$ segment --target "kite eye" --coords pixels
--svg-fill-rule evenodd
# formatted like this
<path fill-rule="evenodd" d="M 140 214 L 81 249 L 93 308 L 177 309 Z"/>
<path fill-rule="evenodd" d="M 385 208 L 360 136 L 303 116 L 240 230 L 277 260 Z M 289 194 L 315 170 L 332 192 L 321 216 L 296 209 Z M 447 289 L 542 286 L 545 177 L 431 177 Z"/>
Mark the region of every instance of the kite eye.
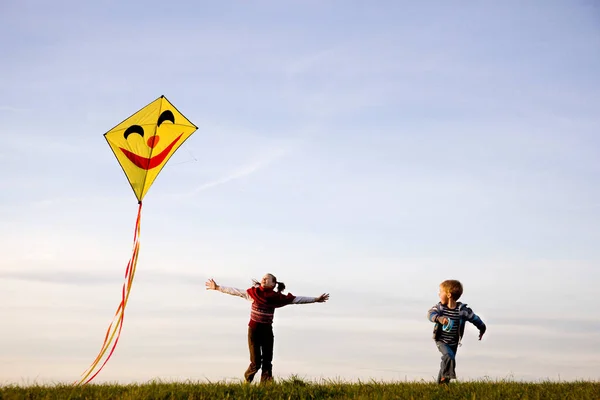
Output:
<path fill-rule="evenodd" d="M 160 126 L 165 121 L 169 121 L 174 124 L 175 123 L 174 118 L 174 116 L 172 112 L 168 110 L 162 112 L 159 117 L 157 122 L 157 126 Z"/>
<path fill-rule="evenodd" d="M 137 125 L 133 125 L 131 126 L 125 130 L 124 134 L 124 138 L 127 139 L 130 134 L 135 133 L 136 133 L 143 137 L 144 135 L 144 130 L 141 126 Z"/>

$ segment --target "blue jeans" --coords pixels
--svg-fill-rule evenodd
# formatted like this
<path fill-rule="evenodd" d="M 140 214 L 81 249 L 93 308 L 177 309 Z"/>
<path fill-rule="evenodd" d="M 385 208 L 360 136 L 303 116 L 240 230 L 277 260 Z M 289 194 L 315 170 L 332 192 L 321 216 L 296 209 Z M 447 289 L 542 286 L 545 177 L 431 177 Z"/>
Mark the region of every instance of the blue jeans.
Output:
<path fill-rule="evenodd" d="M 438 375 L 438 383 L 440 383 L 442 378 L 448 379 L 456 379 L 455 366 L 456 368 L 456 355 L 458 344 L 450 345 L 440 341 L 436 341 L 437 348 L 442 354 L 440 368 Z"/>

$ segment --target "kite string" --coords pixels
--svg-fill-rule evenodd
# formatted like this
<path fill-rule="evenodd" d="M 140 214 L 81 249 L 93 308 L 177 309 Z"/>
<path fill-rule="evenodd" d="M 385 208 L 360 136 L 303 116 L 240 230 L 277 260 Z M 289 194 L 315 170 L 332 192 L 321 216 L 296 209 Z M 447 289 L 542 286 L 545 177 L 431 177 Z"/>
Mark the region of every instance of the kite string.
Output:
<path fill-rule="evenodd" d="M 169 165 L 177 165 L 185 163 L 193 162 L 197 162 L 198 160 L 184 143 L 181 145 L 187 150 L 191 157 L 192 157 L 193 161 L 191 160 L 184 161 L 173 163 L 173 162 Z"/>
<path fill-rule="evenodd" d="M 90 377 L 83 385 L 89 383 L 101 371 L 112 355 L 118 342 L 123 324 L 125 309 L 130 293 L 137 262 L 140 244 L 139 242 L 140 232 L 140 225 L 142 204 L 140 200 L 134 233 L 133 248 L 131 259 L 129 261 L 126 268 L 122 290 L 122 299 L 110 325 L 107 330 L 102 347 L 98 355 L 92 364 L 84 373 L 81 378 L 75 385 L 81 384 L 92 372 L 106 352 L 116 335 L 116 339 L 106 359 L 95 374 Z M 111 328 L 113 328 L 111 334 Z"/>

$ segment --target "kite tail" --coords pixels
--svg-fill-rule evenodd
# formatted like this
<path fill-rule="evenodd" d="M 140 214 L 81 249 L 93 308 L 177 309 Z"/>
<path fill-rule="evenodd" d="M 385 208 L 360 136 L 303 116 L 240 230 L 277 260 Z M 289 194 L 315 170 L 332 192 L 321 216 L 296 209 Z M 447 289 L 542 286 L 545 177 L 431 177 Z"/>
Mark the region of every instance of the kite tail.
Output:
<path fill-rule="evenodd" d="M 139 204 L 137 217 L 135 226 L 132 255 L 127 265 L 122 290 L 122 298 L 113 319 L 108 328 L 101 348 L 99 353 L 88 369 L 84 372 L 79 380 L 74 385 L 86 384 L 96 377 L 111 357 L 115 349 L 118 342 L 123 324 L 125 308 L 129 297 L 132 284 L 136 269 L 140 244 L 139 240 L 140 234 L 140 226 L 142 203 L 140 200 Z M 106 358 L 97 371 L 92 376 L 92 373 L 108 350 L 112 342 L 112 347 Z"/>

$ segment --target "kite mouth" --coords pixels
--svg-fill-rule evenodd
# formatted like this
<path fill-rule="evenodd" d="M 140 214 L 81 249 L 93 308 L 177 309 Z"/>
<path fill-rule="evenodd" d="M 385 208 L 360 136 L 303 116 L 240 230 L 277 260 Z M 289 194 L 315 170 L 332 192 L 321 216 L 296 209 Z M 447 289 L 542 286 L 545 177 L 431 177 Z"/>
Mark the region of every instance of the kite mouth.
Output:
<path fill-rule="evenodd" d="M 123 148 L 119 148 L 129 160 L 135 165 L 140 168 L 145 170 L 149 170 L 161 165 L 183 134 L 183 132 L 167 146 L 163 151 L 158 154 L 154 156 L 149 158 L 140 156 L 129 151 Z"/>

